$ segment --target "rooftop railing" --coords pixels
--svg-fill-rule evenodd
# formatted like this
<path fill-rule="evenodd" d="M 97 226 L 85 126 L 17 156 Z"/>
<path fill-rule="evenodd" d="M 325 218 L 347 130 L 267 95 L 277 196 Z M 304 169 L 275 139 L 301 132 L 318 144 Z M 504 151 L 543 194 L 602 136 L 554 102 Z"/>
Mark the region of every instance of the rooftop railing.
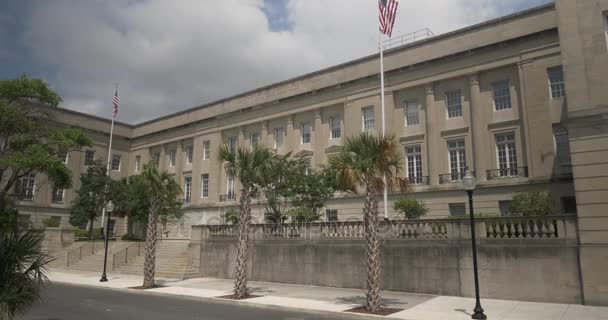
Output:
<path fill-rule="evenodd" d="M 401 46 L 421 40 L 430 38 L 434 36 L 434 34 L 428 27 L 423 29 L 419 30 L 409 33 L 401 35 L 394 36 L 389 39 L 382 42 L 385 50 Z"/>

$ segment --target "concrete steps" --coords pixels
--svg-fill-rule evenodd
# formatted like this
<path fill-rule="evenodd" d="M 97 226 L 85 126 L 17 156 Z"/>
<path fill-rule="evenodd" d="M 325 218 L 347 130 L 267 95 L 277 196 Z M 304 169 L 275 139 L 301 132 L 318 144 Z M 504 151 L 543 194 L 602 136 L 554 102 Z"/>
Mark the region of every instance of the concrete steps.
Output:
<path fill-rule="evenodd" d="M 165 240 L 157 243 L 156 269 L 155 277 L 178 279 L 183 279 L 189 275 L 196 273 L 189 269 L 189 256 L 188 245 L 189 241 L 185 240 Z M 90 255 L 91 247 L 90 242 L 78 242 L 73 245 L 60 252 L 57 252 L 52 255 L 57 259 L 51 263 L 50 267 L 59 268 L 70 270 L 95 271 L 101 271 L 103 267 L 104 255 L 103 242 L 95 242 L 95 253 Z M 140 255 L 133 257 L 124 264 L 124 262 L 113 264 L 114 254 L 122 252 L 125 248 L 134 246 L 136 242 L 124 241 L 109 242 L 108 253 L 107 270 L 117 273 L 143 275 L 144 265 L 144 249 L 145 243 L 141 243 Z M 83 255 L 81 259 L 71 259 L 69 266 L 67 263 L 68 252 L 79 252 L 80 247 L 89 255 Z"/>
<path fill-rule="evenodd" d="M 174 240 L 166 240 L 157 244 L 156 268 L 155 275 L 157 277 L 179 279 L 183 279 L 188 270 L 189 262 L 188 241 Z M 118 267 L 114 271 L 119 273 L 143 275 L 144 265 L 144 256 L 142 251 L 142 255 L 135 258 L 126 265 Z"/>
<path fill-rule="evenodd" d="M 68 253 L 73 252 L 74 254 L 79 251 L 80 247 L 84 251 L 89 255 L 90 255 L 91 242 L 87 241 L 79 241 L 74 243 L 68 247 L 62 250 L 50 252 L 46 253 L 54 259 L 49 265 L 50 267 L 59 268 L 66 268 L 68 264 L 67 265 Z M 103 248 L 103 241 L 95 241 L 95 247 Z M 86 259 L 86 256 L 82 257 Z"/>

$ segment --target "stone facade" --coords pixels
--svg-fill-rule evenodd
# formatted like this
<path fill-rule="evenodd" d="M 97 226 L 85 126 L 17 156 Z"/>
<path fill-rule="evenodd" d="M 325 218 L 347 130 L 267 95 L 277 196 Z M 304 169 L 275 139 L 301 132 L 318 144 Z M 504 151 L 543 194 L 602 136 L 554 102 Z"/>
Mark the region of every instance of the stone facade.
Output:
<path fill-rule="evenodd" d="M 541 188 L 553 192 L 556 213 L 578 213 L 584 300 L 608 302 L 608 281 L 601 273 L 608 268 L 608 95 L 606 76 L 608 69 L 607 19 L 608 0 L 558 0 L 557 2 L 385 51 L 387 132 L 397 135 L 407 159 L 403 165 L 414 184 L 411 196 L 426 202 L 432 218 L 462 213 L 467 199 L 458 181 L 464 166 L 475 171 L 479 184 L 475 199 L 476 212 L 487 214 L 504 214 L 511 198 L 517 192 Z M 116 178 L 134 174 L 148 161 L 158 159 L 161 167 L 173 174 L 189 195 L 185 219 L 168 229 L 172 237 L 190 237 L 190 225 L 222 223 L 225 211 L 238 205 L 228 189 L 231 185 L 217 159 L 218 148 L 223 144 L 251 145 L 252 141 L 276 148 L 278 153 L 290 152 L 309 158 L 314 166 L 322 164 L 344 137 L 366 130 L 381 131 L 381 119 L 378 54 L 353 61 L 136 125 L 117 124 L 113 153 L 122 155 L 120 169 L 111 173 Z M 109 124 L 106 120 L 67 110 L 54 110 L 55 119 L 58 124 L 82 127 L 95 138 L 95 158 L 106 158 Z M 36 177 L 37 191 L 34 200 L 20 203 L 23 211 L 35 218 L 47 215 L 61 215 L 66 224 L 65 208 L 75 192 L 67 189 L 62 204 L 54 204 L 44 177 Z M 341 193 L 327 203 L 328 209 L 337 209 L 338 220 L 360 219 L 362 198 Z M 74 171 L 75 182 L 84 169 L 84 153 L 69 154 L 69 165 Z M 253 208 L 257 220 L 263 219 L 259 208 Z M 388 195 L 391 202 L 402 195 Z M 207 192 L 203 195 L 203 179 Z"/>

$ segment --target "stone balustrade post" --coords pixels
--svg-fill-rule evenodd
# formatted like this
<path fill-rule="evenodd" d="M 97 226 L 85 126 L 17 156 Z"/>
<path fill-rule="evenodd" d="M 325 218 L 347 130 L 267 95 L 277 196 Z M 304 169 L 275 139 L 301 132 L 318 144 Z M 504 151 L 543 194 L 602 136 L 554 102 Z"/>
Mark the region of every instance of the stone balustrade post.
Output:
<path fill-rule="evenodd" d="M 322 226 L 323 223 L 313 223 L 307 225 L 307 230 L 308 236 L 307 234 L 307 239 L 312 240 L 317 240 L 321 238 L 321 234 Z"/>
<path fill-rule="evenodd" d="M 264 225 L 262 224 L 253 224 L 250 226 L 249 233 L 249 240 L 260 240 L 264 239 Z"/>

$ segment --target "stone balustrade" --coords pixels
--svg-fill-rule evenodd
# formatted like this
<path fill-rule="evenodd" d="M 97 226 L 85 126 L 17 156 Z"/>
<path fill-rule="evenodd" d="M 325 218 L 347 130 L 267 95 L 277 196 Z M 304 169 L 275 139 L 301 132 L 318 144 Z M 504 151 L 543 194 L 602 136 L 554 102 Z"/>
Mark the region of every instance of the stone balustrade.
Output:
<path fill-rule="evenodd" d="M 500 239 L 504 240 L 515 239 L 521 240 L 534 239 L 576 239 L 577 234 L 576 217 L 572 216 L 559 215 L 560 216 L 527 217 L 503 217 L 481 218 L 475 219 L 475 226 L 478 239 L 490 241 Z M 254 240 L 349 240 L 365 239 L 365 227 L 362 221 L 344 221 L 340 222 L 270 224 L 251 224 L 249 239 Z M 463 215 L 463 219 L 394 220 L 380 222 L 379 231 L 381 239 L 388 240 L 465 240 L 470 239 L 470 223 L 467 217 Z M 193 227 L 193 234 L 199 232 L 198 236 L 193 237 L 194 241 L 205 240 L 234 239 L 237 235 L 237 225 L 202 225 Z"/>

